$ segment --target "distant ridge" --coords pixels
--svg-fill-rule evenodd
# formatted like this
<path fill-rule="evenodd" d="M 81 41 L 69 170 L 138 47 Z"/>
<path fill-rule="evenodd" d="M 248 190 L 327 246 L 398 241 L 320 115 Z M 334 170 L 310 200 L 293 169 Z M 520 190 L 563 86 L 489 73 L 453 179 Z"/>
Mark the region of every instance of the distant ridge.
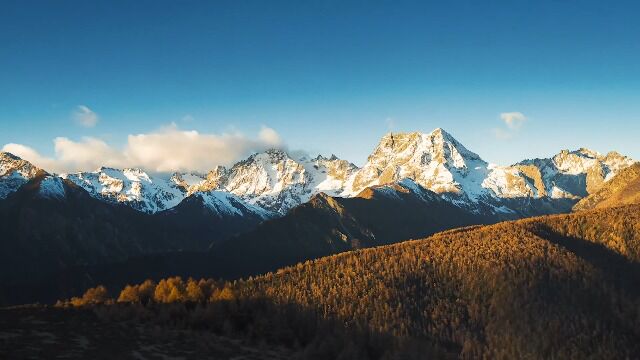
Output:
<path fill-rule="evenodd" d="M 605 183 L 599 190 L 580 200 L 573 208 L 576 211 L 580 211 L 599 208 L 632 204 L 640 204 L 640 163 L 635 164 L 622 170 L 609 181 Z"/>
<path fill-rule="evenodd" d="M 314 195 L 323 192 L 331 196 L 352 197 L 371 186 L 388 184 L 408 178 L 425 188 L 439 194 L 444 199 L 467 210 L 509 218 L 569 211 L 576 202 L 594 192 L 621 170 L 633 164 L 633 160 L 614 152 L 605 155 L 583 148 L 573 151 L 563 150 L 552 158 L 525 160 L 511 166 L 499 166 L 487 163 L 477 154 L 469 150 L 444 129 L 438 128 L 429 133 L 391 133 L 384 135 L 362 169 L 333 155 L 328 158 L 322 156 L 293 158 L 285 151 L 276 148 L 253 154 L 229 168 L 218 166 L 205 175 L 196 173 L 175 173 L 170 176 L 151 175 L 140 169 L 118 169 L 103 167 L 95 171 L 61 175 L 87 191 L 94 197 L 104 201 L 124 204 L 142 212 L 154 213 L 172 208 L 193 194 L 214 191 L 229 192 L 249 206 L 257 206 L 274 216 L 282 216 L 296 206 L 306 202 Z M 0 161 L 0 198 L 5 197 L 34 176 L 33 165 L 8 153 Z"/>

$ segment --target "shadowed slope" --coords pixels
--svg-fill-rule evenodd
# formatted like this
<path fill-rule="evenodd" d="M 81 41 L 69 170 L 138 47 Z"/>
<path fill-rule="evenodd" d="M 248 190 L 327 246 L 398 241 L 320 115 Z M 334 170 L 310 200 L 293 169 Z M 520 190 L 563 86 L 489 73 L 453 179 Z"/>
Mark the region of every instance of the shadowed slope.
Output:
<path fill-rule="evenodd" d="M 205 251 L 211 243 L 222 241 L 239 232 L 249 230 L 265 219 L 261 216 L 242 207 L 241 203 L 236 204 L 238 211 L 245 211 L 243 215 L 229 214 L 212 210 L 213 205 L 203 206 L 201 197 L 191 197 L 171 210 L 152 214 L 145 214 L 124 205 L 105 202 L 91 196 L 84 190 L 68 180 L 42 173 L 0 202 L 0 289 L 0 304 L 11 304 L 39 301 L 50 301 L 52 297 L 67 293 L 71 289 L 82 289 L 84 285 L 92 281 L 89 273 L 74 274 L 76 268 L 119 264 L 129 259 L 152 254 L 167 253 L 179 253 L 183 251 Z"/>
<path fill-rule="evenodd" d="M 244 276 L 274 270 L 279 267 L 293 264 L 297 262 L 355 249 L 384 245 L 408 239 L 427 236 L 436 232 L 456 227 L 489 222 L 492 219 L 470 213 L 443 200 L 434 193 L 421 187 L 408 179 L 394 184 L 366 189 L 355 198 L 337 198 L 322 194 L 315 195 L 309 202 L 294 209 L 284 217 L 263 223 L 253 230 L 213 247 L 211 251 L 215 263 L 220 264 L 220 275 L 231 277 Z"/>

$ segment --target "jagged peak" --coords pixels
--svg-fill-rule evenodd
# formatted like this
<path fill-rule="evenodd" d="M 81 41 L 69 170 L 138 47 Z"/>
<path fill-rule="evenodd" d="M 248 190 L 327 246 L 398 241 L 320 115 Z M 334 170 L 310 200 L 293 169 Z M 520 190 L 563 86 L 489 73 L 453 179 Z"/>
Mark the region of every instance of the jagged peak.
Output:
<path fill-rule="evenodd" d="M 583 158 L 602 161 L 613 160 L 618 160 L 626 162 L 633 162 L 632 159 L 615 151 L 611 151 L 604 155 L 594 150 L 584 147 L 582 147 L 576 150 L 563 149 L 561 150 L 550 158 L 541 158 L 525 159 L 510 166 L 529 165 L 539 165 L 545 163 L 561 161 L 571 155 L 577 156 Z"/>
<path fill-rule="evenodd" d="M 422 135 L 424 135 L 423 133 L 419 132 L 389 132 L 384 135 L 381 140 L 385 140 L 404 139 L 410 140 L 412 139 L 416 139 Z"/>
<path fill-rule="evenodd" d="M 224 166 L 219 165 L 214 168 L 207 173 L 204 184 L 204 189 L 209 189 L 213 188 L 215 189 L 219 188 L 226 179 L 229 174 L 230 170 Z"/>
<path fill-rule="evenodd" d="M 330 198 L 332 197 L 324 192 L 319 192 L 315 194 L 310 198 L 313 199 L 325 199 Z"/>
<path fill-rule="evenodd" d="M 340 212 L 342 211 L 342 207 L 337 199 L 323 192 L 319 192 L 311 197 L 308 202 L 311 206 L 318 207 L 329 208 L 335 211 Z"/>
<path fill-rule="evenodd" d="M 289 157 L 289 155 L 285 150 L 278 148 L 270 148 L 262 152 L 271 156 L 282 157 Z"/>
<path fill-rule="evenodd" d="M 27 160 L 24 159 L 12 153 L 8 152 L 0 152 L 0 161 L 5 162 L 10 162 L 19 164 L 20 167 L 29 167 L 34 169 L 41 170 L 40 169 Z"/>
<path fill-rule="evenodd" d="M 0 151 L 0 158 L 15 161 L 23 160 L 23 159 L 16 155 L 12 153 L 8 152 Z"/>
<path fill-rule="evenodd" d="M 15 171 L 23 175 L 31 178 L 35 176 L 39 173 L 48 174 L 45 170 L 41 169 L 34 165 L 29 161 L 25 160 L 18 156 L 9 152 L 0 152 L 0 176 L 10 175 Z"/>
<path fill-rule="evenodd" d="M 252 163 L 258 160 L 262 159 L 267 158 L 271 161 L 280 161 L 290 159 L 292 160 L 286 151 L 278 148 L 271 148 L 261 152 L 257 152 L 250 155 L 247 159 L 240 161 L 233 166 L 237 166 Z"/>
<path fill-rule="evenodd" d="M 446 131 L 442 128 L 439 127 L 435 129 L 429 134 L 431 136 L 444 138 L 445 139 L 449 141 L 457 141 L 450 133 Z"/>
<path fill-rule="evenodd" d="M 419 131 L 405 132 L 389 132 L 384 135 L 383 138 L 399 137 L 403 137 L 413 139 L 426 136 L 427 137 L 435 137 L 444 138 L 445 140 L 458 142 L 449 132 L 439 127 L 428 133 L 424 133 Z"/>
<path fill-rule="evenodd" d="M 383 140 L 404 141 L 406 142 L 411 141 L 420 141 L 424 139 L 436 139 L 451 143 L 458 146 L 461 145 L 450 133 L 441 128 L 437 128 L 429 133 L 415 132 L 390 132 L 384 135 L 382 139 L 381 143 L 386 142 Z"/>
<path fill-rule="evenodd" d="M 207 177 L 206 176 L 205 174 L 195 171 L 184 172 L 180 172 L 176 171 L 171 174 L 170 179 L 177 178 L 182 178 L 185 176 L 195 176 L 203 178 Z M 213 171 L 212 169 L 210 172 Z"/>
<path fill-rule="evenodd" d="M 112 167 L 105 166 L 101 166 L 94 171 L 96 172 L 100 172 L 112 170 L 114 171 L 118 171 L 121 169 L 117 169 Z"/>
<path fill-rule="evenodd" d="M 414 156 L 420 153 L 428 152 L 432 154 L 433 159 L 440 162 L 448 162 L 450 156 L 457 157 L 453 162 L 457 166 L 462 166 L 461 162 L 461 158 L 469 160 L 481 160 L 480 156 L 465 147 L 450 134 L 441 128 L 437 128 L 429 133 L 413 132 L 401 133 L 388 133 L 383 137 L 372 155 L 369 156 L 369 162 L 382 154 L 391 154 L 404 153 L 404 156 Z"/>
<path fill-rule="evenodd" d="M 91 172 L 97 174 L 102 173 L 115 172 L 119 172 L 121 173 L 128 169 L 121 169 L 113 167 L 107 166 L 100 166 L 100 167 L 93 171 Z M 75 174 L 79 174 L 86 173 L 83 171 L 77 171 L 79 172 L 75 172 Z"/>
<path fill-rule="evenodd" d="M 601 157 L 601 154 L 598 152 L 594 150 L 589 149 L 585 147 L 582 147 L 570 153 L 582 155 L 593 158 L 597 158 Z"/>
<path fill-rule="evenodd" d="M 616 160 L 634 163 L 638 163 L 635 160 L 616 151 L 611 151 L 604 155 L 604 159 L 607 160 Z"/>
<path fill-rule="evenodd" d="M 600 152 L 590 149 L 586 147 L 581 147 L 575 150 L 563 149 L 553 157 L 561 156 L 572 155 L 596 159 L 604 157 Z M 614 151 L 613 151 L 608 154 L 614 153 L 612 155 L 621 155 Z"/>
<path fill-rule="evenodd" d="M 229 170 L 228 168 L 222 165 L 217 165 L 211 170 L 207 173 L 206 178 L 208 178 L 212 176 L 218 176 L 222 174 L 226 174 Z"/>
<path fill-rule="evenodd" d="M 124 172 L 141 175 L 148 175 L 148 174 L 144 169 L 138 168 L 125 168 L 121 171 Z"/>
<path fill-rule="evenodd" d="M 341 159 L 334 154 L 331 154 L 330 157 L 326 157 L 320 154 L 315 157 L 316 158 L 311 159 L 311 161 L 319 162 L 320 161 L 328 161 L 332 162 L 337 161 L 342 161 L 342 159 Z"/>
<path fill-rule="evenodd" d="M 612 151 L 614 150 L 610 151 L 604 156 L 607 157 L 627 157 L 623 155 L 616 151 Z"/>
<path fill-rule="evenodd" d="M 113 167 L 106 166 L 102 166 L 94 171 L 90 172 L 82 172 L 82 171 L 70 174 L 61 174 L 62 177 L 66 177 L 69 175 L 83 175 L 89 173 L 102 176 L 102 174 L 111 177 L 115 177 L 117 178 L 121 176 L 127 177 L 131 180 L 142 180 L 151 181 L 151 177 L 144 169 L 131 167 L 121 169 Z"/>

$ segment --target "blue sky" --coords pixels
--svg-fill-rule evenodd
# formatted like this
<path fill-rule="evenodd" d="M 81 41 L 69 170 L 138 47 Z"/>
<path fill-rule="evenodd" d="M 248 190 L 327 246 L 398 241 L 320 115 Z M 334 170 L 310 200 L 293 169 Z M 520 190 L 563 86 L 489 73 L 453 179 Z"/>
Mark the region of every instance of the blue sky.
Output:
<path fill-rule="evenodd" d="M 126 151 L 131 135 L 193 130 L 218 140 L 231 133 L 233 141 L 221 141 L 218 152 L 241 141 L 244 147 L 219 161 L 226 161 L 265 139 L 258 134 L 265 127 L 272 129 L 289 148 L 337 155 L 361 165 L 383 134 L 389 131 L 428 131 L 441 126 L 486 160 L 506 165 L 524 158 L 549 156 L 564 148 L 590 147 L 602 152 L 617 150 L 640 160 L 640 21 L 640 5 L 631 1 L 421 1 L 417 2 L 321 1 L 314 2 L 242 1 L 5 1 L 0 6 L 0 144 L 21 144 L 54 161 L 74 153 L 54 152 L 54 139 L 62 137 L 72 143 L 108 145 L 97 157 L 116 151 Z M 519 111 L 527 120 L 510 129 L 499 115 Z"/>

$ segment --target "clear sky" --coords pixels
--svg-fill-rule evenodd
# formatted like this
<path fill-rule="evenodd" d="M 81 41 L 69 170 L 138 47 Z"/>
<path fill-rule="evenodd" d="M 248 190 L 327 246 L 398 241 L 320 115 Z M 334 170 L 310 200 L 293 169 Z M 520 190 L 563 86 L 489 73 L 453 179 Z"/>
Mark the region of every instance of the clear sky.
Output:
<path fill-rule="evenodd" d="M 589 147 L 602 152 L 616 150 L 640 160 L 640 6 L 638 1 L 589 1 L 579 0 L 531 1 L 314 1 L 43 1 L 3 0 L 0 5 L 0 145 L 21 146 L 49 160 L 91 164 L 91 160 L 72 158 L 86 153 L 86 157 L 112 156 L 130 159 L 138 140 L 146 148 L 148 140 L 192 134 L 198 147 L 189 148 L 190 141 L 169 142 L 165 149 L 209 152 L 218 161 L 227 163 L 250 148 L 276 143 L 313 153 L 334 154 L 361 165 L 383 134 L 389 131 L 428 131 L 441 126 L 488 161 L 506 165 L 525 158 L 549 156 L 564 148 Z M 212 148 L 206 141 L 218 142 Z"/>

